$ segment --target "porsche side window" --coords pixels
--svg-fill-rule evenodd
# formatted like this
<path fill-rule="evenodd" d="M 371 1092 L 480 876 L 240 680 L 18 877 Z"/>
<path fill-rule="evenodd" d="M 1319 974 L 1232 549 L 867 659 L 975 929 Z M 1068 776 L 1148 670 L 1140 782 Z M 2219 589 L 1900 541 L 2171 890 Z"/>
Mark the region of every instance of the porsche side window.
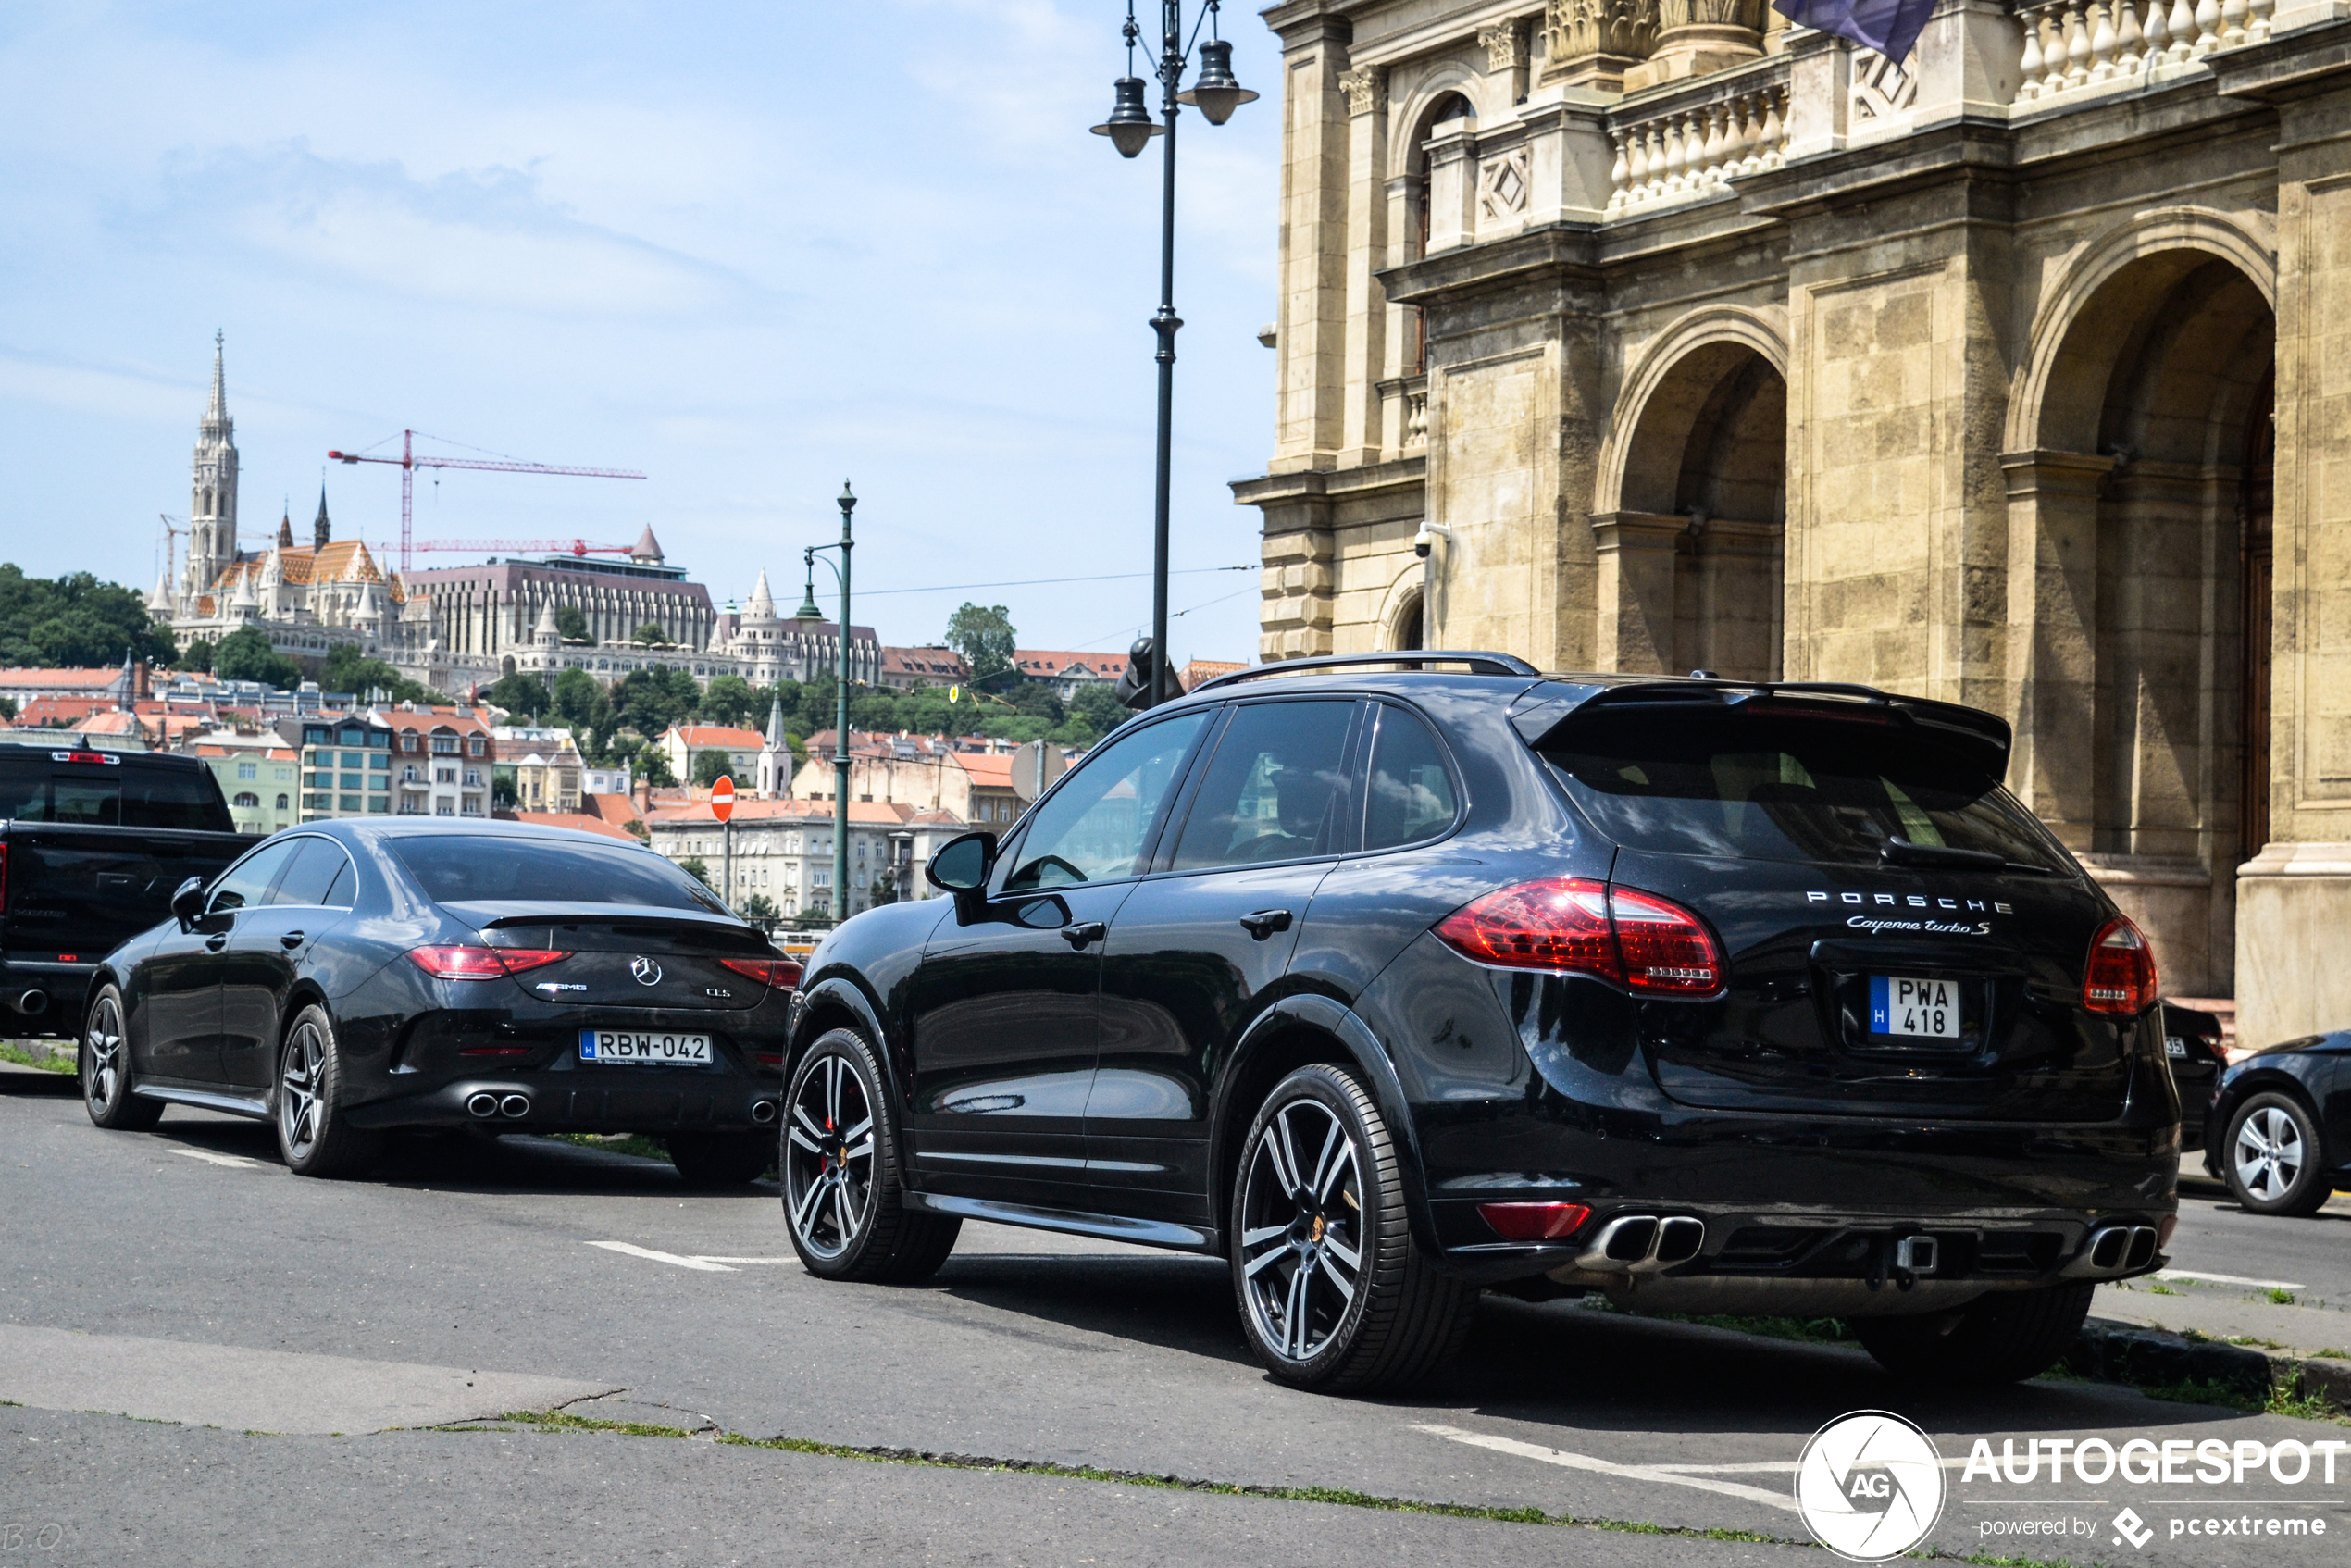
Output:
<path fill-rule="evenodd" d="M 1132 877 L 1185 758 L 1210 716 L 1200 711 L 1151 725 L 1101 745 L 1039 809 L 1017 852 L 1017 865 L 1003 885 L 1006 891 L 1024 891 Z"/>

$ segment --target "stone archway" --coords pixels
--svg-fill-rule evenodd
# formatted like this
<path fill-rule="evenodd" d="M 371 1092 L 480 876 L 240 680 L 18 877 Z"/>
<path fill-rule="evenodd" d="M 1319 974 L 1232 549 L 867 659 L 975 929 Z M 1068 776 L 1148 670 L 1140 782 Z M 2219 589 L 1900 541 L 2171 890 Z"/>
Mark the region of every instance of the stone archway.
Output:
<path fill-rule="evenodd" d="M 2013 781 L 2152 939 L 2170 993 L 2228 996 L 2233 989 L 2234 871 L 2266 836 L 2270 454 L 2273 439 L 2275 317 L 2267 274 L 2237 247 L 2175 243 L 2168 249 L 2130 243 L 2058 292 L 2072 313 L 2042 322 L 2009 427 L 2034 443 L 2009 454 L 2011 562 L 2030 563 L 2030 591 L 2011 573 L 2020 741 Z"/>
<path fill-rule="evenodd" d="M 1592 516 L 1600 567 L 1598 642 L 1602 667 L 1630 671 L 1706 670 L 1730 678 L 1773 679 L 1782 674 L 1786 388 L 1778 340 L 1749 317 L 1732 323 L 1688 324 L 1654 351 L 1629 385 L 1601 461 L 1602 508 Z"/>

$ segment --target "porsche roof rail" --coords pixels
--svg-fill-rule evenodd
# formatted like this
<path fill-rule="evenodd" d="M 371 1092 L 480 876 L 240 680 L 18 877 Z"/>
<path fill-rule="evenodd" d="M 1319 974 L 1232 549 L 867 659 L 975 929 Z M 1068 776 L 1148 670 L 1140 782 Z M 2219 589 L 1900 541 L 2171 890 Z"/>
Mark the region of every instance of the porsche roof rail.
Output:
<path fill-rule="evenodd" d="M 1422 669 L 1442 665 L 1467 666 L 1470 674 L 1537 678 L 1542 673 L 1532 665 L 1512 655 L 1495 652 L 1438 650 L 1314 656 L 1284 660 L 1214 678 L 1195 689 L 1195 692 L 1261 678 L 1292 676 L 1328 670 L 1383 666 Z"/>

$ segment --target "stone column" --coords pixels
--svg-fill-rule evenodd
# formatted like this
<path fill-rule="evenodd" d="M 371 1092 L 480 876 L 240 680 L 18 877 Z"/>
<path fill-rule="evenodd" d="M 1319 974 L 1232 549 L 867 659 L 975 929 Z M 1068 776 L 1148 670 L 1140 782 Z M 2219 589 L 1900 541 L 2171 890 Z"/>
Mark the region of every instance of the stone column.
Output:
<path fill-rule="evenodd" d="M 1524 220 L 1529 228 L 1562 221 L 1598 222 L 1612 194 L 1611 168 L 1614 153 L 1606 127 L 1607 102 L 1596 94 L 1554 85 L 1536 90 L 1519 114 L 1527 136 L 1530 188 Z"/>
<path fill-rule="evenodd" d="M 1626 73 L 1646 59 L 1657 43 L 1658 0 L 1548 0 L 1543 20 L 1547 54 L 1540 83 L 1613 93 L 1623 91 Z"/>
<path fill-rule="evenodd" d="M 1512 17 L 1477 31 L 1477 43 L 1486 51 L 1489 75 L 1497 81 L 1501 103 L 1513 105 L 1527 96 L 1531 41 L 1525 20 Z"/>
<path fill-rule="evenodd" d="M 1624 86 L 1628 92 L 1722 70 L 1761 56 L 1764 0 L 1657 0 L 1660 29 L 1655 49 L 1647 60 L 1624 73 Z"/>
<path fill-rule="evenodd" d="M 1390 205 L 1384 193 L 1388 120 L 1385 71 L 1375 66 L 1349 70 L 1339 78 L 1349 114 L 1345 385 L 1348 396 L 1340 462 L 1376 462 L 1384 443 L 1378 382 L 1385 377 L 1390 310 L 1373 273 L 1387 265 Z"/>
<path fill-rule="evenodd" d="M 1808 156 L 1842 149 L 1846 141 L 1851 85 L 1850 46 L 1839 37 L 1808 29 L 1792 29 L 1786 33 L 1790 74 L 1785 158 L 1789 163 Z"/>
<path fill-rule="evenodd" d="M 2009 646 L 2006 667 L 2016 691 L 2015 744 L 2008 778 L 2013 790 L 2071 850 L 2091 851 L 2094 811 L 2098 490 L 2112 457 L 2038 450 L 2003 454 L 2009 504 Z"/>
<path fill-rule="evenodd" d="M 1434 255 L 1470 243 L 1474 238 L 1477 173 L 1475 120 L 1466 117 L 1438 123 L 1426 144 L 1427 197 L 1431 208 L 1427 253 Z"/>
<path fill-rule="evenodd" d="M 1596 666 L 1604 671 L 1634 673 L 1675 672 L 1675 581 L 1677 555 L 1688 520 L 1674 515 L 1620 512 L 1591 516 L 1598 560 Z"/>
<path fill-rule="evenodd" d="M 1310 16 L 1283 33 L 1285 116 L 1277 339 L 1277 442 L 1270 472 L 1331 467 L 1345 439 L 1347 291 L 1337 286 L 1348 262 L 1347 208 L 1350 119 L 1339 82 L 1348 67 L 1349 25 L 1343 19 Z"/>
<path fill-rule="evenodd" d="M 1332 653 L 1333 600 L 1336 579 L 1335 546 L 1328 502 L 1317 493 L 1267 504 L 1262 545 L 1263 608 L 1261 613 L 1261 660 L 1265 662 Z"/>
<path fill-rule="evenodd" d="M 2343 963 L 2342 935 L 2351 927 L 2351 428 L 2340 412 L 2351 399 L 2351 318 L 2341 304 L 2351 292 L 2351 183 L 2344 179 L 2343 140 L 2351 127 L 2351 22 L 2333 19 L 2340 6 L 2281 6 L 2270 43 L 2212 56 L 2221 93 L 2271 101 L 2278 109 L 2276 434 L 2271 616 L 2270 843 L 2239 869 L 2235 934 L 2239 1042 L 2255 1047 L 2351 1023 L 2351 965 Z"/>

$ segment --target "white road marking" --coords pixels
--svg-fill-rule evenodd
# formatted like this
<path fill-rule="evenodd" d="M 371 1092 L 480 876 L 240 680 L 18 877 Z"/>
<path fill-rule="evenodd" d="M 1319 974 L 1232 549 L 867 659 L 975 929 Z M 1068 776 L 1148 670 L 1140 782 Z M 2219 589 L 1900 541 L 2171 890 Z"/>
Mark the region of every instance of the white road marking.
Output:
<path fill-rule="evenodd" d="M 708 1260 L 642 1248 L 625 1242 L 610 1240 L 595 1240 L 585 1243 L 591 1246 L 630 1256 L 666 1263 L 689 1269 L 709 1272 L 738 1272 L 728 1265 Z"/>
<path fill-rule="evenodd" d="M 2154 1277 L 2164 1280 L 2181 1280 L 2237 1286 L 2260 1288 L 2272 1288 L 2298 1291 L 2307 1288 L 2298 1283 L 2253 1278 L 2225 1274 L 2165 1269 L 2157 1271 Z"/>
<path fill-rule="evenodd" d="M 735 1257 L 706 1255 L 695 1255 L 693 1261 L 709 1264 L 764 1265 L 777 1265 L 798 1262 L 797 1257 Z"/>
<path fill-rule="evenodd" d="M 168 1151 L 174 1154 L 193 1158 L 227 1168 L 243 1170 L 255 1170 L 263 1168 L 260 1163 L 243 1157 L 177 1146 Z"/>
<path fill-rule="evenodd" d="M 1568 1468 L 1633 1479 L 1682 1486 L 1744 1499 L 1794 1512 L 1797 1508 L 1791 1494 L 1652 1466 L 1626 1465 L 1497 1436 L 1476 1433 L 1441 1425 L 1417 1425 L 1415 1429 L 1447 1439 Z"/>

